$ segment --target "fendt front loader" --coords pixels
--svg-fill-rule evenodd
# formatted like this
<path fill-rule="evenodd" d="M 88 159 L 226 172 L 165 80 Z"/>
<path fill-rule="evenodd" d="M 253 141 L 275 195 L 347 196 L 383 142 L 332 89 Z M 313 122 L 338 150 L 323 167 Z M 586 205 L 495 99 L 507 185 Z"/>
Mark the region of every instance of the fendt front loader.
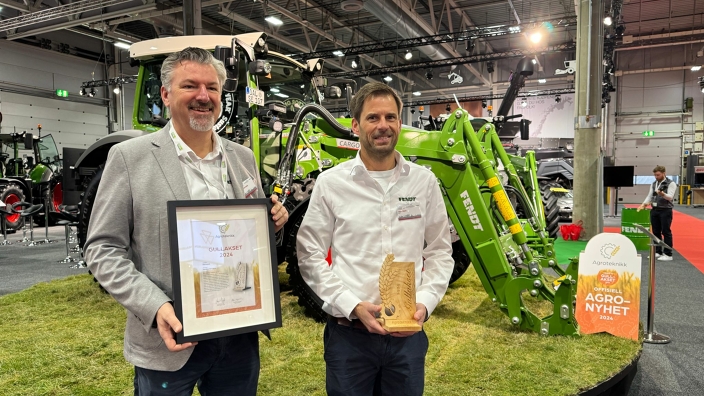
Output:
<path fill-rule="evenodd" d="M 264 32 L 234 36 L 177 37 L 144 41 L 133 45 L 129 53 L 140 65 L 133 120 L 134 130 L 113 133 L 98 141 L 83 154 L 74 167 L 75 176 L 84 185 L 79 236 L 84 241 L 94 198 L 109 148 L 117 142 L 158 130 L 170 117 L 159 96 L 161 62 L 168 54 L 191 45 L 213 50 L 216 57 L 225 63 L 229 75 L 223 94 L 223 112 L 215 125 L 216 133 L 251 147 L 259 163 L 261 181 L 267 194 L 275 193 L 281 196 L 290 214 L 278 258 L 286 261 L 292 289 L 307 313 L 318 319 L 323 319 L 322 302 L 301 279 L 296 256 L 296 237 L 318 175 L 328 169 L 355 157 L 360 145 L 350 128 L 351 119 L 333 117 L 320 103 L 323 98 L 342 97 L 342 90 L 317 75 L 322 71 L 322 60 L 309 60 L 305 65 L 283 55 L 268 51 Z M 475 119 L 463 109 L 456 110 L 437 132 L 402 126 L 397 148 L 406 159 L 429 168 L 435 173 L 443 193 L 453 236 L 454 272 L 451 281 L 458 279 L 472 263 L 490 297 L 516 326 L 546 334 L 578 334 L 573 312 L 576 277 L 576 261 L 565 270 L 557 265 L 551 238 L 545 230 L 545 215 L 535 172 L 535 161 L 529 152 L 525 158 L 506 154 L 496 132 L 509 117 L 508 111 L 527 75 L 532 73 L 530 62 L 522 60 L 505 100 L 506 108 L 491 120 Z M 541 317 L 525 307 L 524 297 L 554 303 L 549 316 Z M 559 278 L 554 283 L 545 278 L 542 268 L 551 268 Z"/>

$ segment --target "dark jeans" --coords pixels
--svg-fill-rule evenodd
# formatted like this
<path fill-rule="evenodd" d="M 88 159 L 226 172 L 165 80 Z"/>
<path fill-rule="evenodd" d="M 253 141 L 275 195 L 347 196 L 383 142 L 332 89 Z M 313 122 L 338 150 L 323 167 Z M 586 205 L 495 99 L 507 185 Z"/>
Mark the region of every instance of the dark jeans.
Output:
<path fill-rule="evenodd" d="M 671 208 L 663 209 L 657 209 L 653 208 L 650 213 L 650 218 L 653 234 L 664 241 L 668 246 L 673 247 L 673 242 L 671 230 L 671 225 L 673 216 L 673 212 Z M 672 256 L 672 249 L 664 249 L 664 254 L 668 256 Z M 662 254 L 663 252 L 661 247 L 657 245 L 655 253 Z"/>
<path fill-rule="evenodd" d="M 428 339 L 424 331 L 404 338 L 372 334 L 362 329 L 341 325 L 329 319 L 324 332 L 324 356 L 326 363 L 326 388 L 328 395 L 335 396 L 407 395 L 420 396 L 424 390 L 424 370 L 425 358 L 428 348 Z"/>
<path fill-rule="evenodd" d="M 199 391 L 204 396 L 231 395 L 245 396 L 256 395 L 260 365 L 258 336 L 256 332 L 239 335 L 214 339 L 199 342 L 186 364 L 179 370 L 174 372 L 158 371 L 135 367 L 134 396 L 191 396 L 197 382 Z"/>

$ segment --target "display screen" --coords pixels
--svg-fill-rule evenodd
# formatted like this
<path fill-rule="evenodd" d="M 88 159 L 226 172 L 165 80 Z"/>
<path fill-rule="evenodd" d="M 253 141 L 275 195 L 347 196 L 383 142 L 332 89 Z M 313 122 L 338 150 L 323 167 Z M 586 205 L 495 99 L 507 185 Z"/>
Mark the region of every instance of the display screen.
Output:
<path fill-rule="evenodd" d="M 605 187 L 632 187 L 634 184 L 634 166 L 604 166 L 603 179 Z"/>

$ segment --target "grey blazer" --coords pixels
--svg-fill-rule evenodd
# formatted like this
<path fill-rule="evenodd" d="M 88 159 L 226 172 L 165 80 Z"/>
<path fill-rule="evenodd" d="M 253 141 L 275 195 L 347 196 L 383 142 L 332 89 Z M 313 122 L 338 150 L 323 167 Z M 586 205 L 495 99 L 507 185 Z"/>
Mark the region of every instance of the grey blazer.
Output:
<path fill-rule="evenodd" d="M 190 200 L 190 195 L 176 151 L 168 132 L 168 126 L 158 132 L 123 142 L 111 148 L 94 204 L 85 247 L 85 258 L 89 269 L 104 288 L 128 311 L 124 342 L 124 357 L 133 365 L 152 370 L 175 371 L 183 367 L 190 356 L 193 348 L 178 352 L 169 352 L 156 329 L 151 327 L 158 309 L 173 298 L 166 201 L 172 200 Z M 228 172 L 237 199 L 244 198 L 243 181 L 251 174 L 259 190 L 252 197 L 265 198 L 252 150 L 223 139 L 224 152 L 227 156 Z"/>

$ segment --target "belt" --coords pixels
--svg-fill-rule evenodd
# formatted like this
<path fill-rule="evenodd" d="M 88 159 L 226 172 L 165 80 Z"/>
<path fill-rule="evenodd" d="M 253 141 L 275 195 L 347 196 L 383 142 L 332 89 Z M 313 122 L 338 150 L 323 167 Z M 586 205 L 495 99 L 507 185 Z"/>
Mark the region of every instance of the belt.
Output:
<path fill-rule="evenodd" d="M 358 319 L 349 320 L 343 317 L 328 316 L 328 322 L 336 324 L 342 326 L 351 327 L 363 330 L 368 331 L 364 324 Z"/>

